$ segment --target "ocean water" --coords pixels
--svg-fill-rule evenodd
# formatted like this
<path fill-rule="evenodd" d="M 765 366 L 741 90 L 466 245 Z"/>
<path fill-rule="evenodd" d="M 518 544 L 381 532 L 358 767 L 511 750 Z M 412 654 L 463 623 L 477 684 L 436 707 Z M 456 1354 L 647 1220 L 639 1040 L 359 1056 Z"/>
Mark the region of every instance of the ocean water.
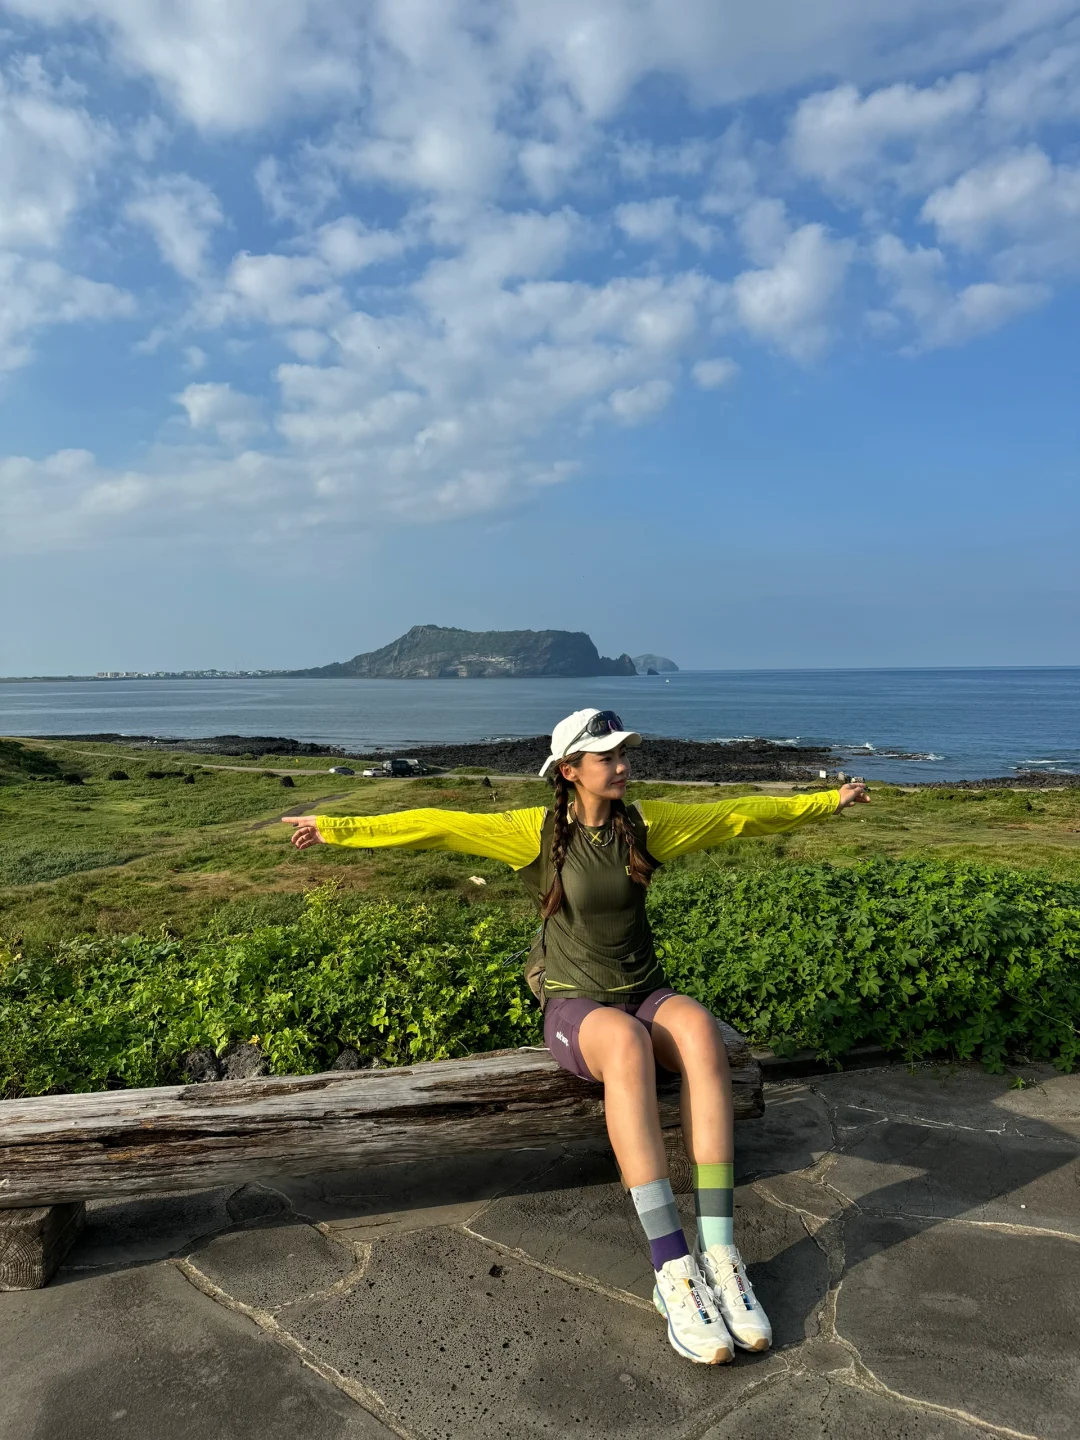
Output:
<path fill-rule="evenodd" d="M 587 705 L 616 709 L 626 724 L 644 733 L 704 740 L 753 736 L 842 747 L 845 767 L 855 773 L 891 780 L 947 780 L 1005 775 L 1015 769 L 1080 770 L 1080 668 L 683 672 L 667 677 L 463 681 L 297 680 L 278 679 L 27 682 L 0 684 L 0 735 L 39 735 L 109 732 L 188 738 L 225 734 L 285 736 L 352 749 L 533 735 L 547 731 L 566 713 Z M 928 759 L 897 758 L 913 752 Z"/>

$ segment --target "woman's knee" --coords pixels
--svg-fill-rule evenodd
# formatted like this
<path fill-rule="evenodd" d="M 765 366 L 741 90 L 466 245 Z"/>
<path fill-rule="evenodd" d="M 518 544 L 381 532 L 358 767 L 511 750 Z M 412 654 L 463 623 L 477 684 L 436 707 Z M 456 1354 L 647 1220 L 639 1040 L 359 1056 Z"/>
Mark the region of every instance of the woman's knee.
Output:
<path fill-rule="evenodd" d="M 723 1068 L 727 1067 L 726 1049 L 715 1017 L 709 1010 L 691 997 L 678 995 L 671 997 L 659 1007 L 653 1025 L 654 1041 L 663 1064 L 664 1052 L 673 1047 L 684 1063 L 700 1063 Z"/>
<path fill-rule="evenodd" d="M 579 1034 L 579 1043 L 583 1056 L 593 1073 L 608 1078 L 617 1073 L 625 1075 L 631 1073 L 653 1074 L 655 1070 L 655 1062 L 651 1038 L 645 1026 L 631 1015 L 615 1010 L 593 1011 L 583 1022 Z"/>

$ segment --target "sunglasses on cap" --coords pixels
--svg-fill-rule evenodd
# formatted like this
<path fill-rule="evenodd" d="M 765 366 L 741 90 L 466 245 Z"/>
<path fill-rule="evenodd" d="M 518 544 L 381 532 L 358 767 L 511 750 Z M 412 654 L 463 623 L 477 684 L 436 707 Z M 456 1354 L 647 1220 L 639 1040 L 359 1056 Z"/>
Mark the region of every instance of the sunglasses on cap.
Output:
<path fill-rule="evenodd" d="M 576 734 L 571 742 L 566 746 L 565 753 L 571 755 L 573 745 L 583 737 L 587 735 L 592 738 L 597 738 L 622 731 L 624 727 L 620 717 L 613 710 L 602 710 L 591 716 L 584 727 Z"/>

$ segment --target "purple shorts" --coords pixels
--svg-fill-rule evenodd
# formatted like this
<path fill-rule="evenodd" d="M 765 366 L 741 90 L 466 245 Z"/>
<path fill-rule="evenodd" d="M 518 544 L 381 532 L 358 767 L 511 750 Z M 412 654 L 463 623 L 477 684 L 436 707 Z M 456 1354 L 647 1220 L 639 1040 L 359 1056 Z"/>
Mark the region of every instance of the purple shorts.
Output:
<path fill-rule="evenodd" d="M 658 1008 L 668 998 L 678 993 L 670 987 L 662 987 L 650 993 L 643 1001 L 633 1004 L 602 1002 L 584 998 L 548 999 L 543 1014 L 545 1044 L 556 1059 L 560 1067 L 585 1080 L 596 1081 L 583 1060 L 579 1045 L 579 1029 L 584 1018 L 594 1010 L 602 1008 L 616 1009 L 633 1016 L 650 1031 Z"/>

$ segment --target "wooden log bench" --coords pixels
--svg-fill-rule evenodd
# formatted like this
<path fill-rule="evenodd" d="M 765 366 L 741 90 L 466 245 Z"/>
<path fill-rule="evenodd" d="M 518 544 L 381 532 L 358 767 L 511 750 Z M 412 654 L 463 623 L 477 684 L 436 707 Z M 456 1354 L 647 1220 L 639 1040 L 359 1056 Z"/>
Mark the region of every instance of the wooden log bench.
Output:
<path fill-rule="evenodd" d="M 41 1097 L 0 1102 L 0 1290 L 38 1287 L 47 1283 L 76 1235 L 86 1200 L 132 1197 L 170 1190 L 196 1190 L 275 1174 L 304 1173 L 350 1165 L 429 1159 L 432 1155 L 539 1146 L 590 1137 L 605 1132 L 600 1088 L 563 1072 L 546 1049 L 528 1048 L 405 1067 Z M 731 1066 L 736 1120 L 763 1114 L 761 1070 L 742 1035 L 721 1024 Z M 658 1085 L 662 1124 L 669 1130 L 679 1125 L 677 1080 Z"/>

